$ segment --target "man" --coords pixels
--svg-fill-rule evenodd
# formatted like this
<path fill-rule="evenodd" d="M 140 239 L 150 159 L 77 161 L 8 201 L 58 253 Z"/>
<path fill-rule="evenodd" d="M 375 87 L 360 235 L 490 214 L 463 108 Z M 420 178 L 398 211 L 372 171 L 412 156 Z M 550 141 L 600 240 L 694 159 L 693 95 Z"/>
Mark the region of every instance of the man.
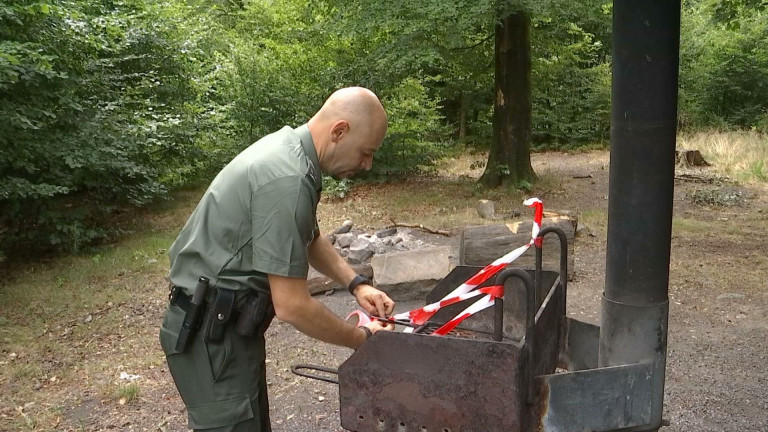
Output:
<path fill-rule="evenodd" d="M 332 94 L 318 112 L 304 125 L 296 129 L 286 127 L 257 141 L 232 160 L 215 178 L 169 251 L 170 263 L 171 299 L 161 327 L 160 340 L 176 385 L 187 408 L 190 429 L 211 431 L 270 431 L 265 369 L 264 333 L 274 315 L 306 334 L 323 341 L 356 349 L 372 334 L 381 330 L 393 330 L 392 326 L 374 322 L 361 329 L 345 322 L 308 294 L 306 279 L 309 265 L 348 288 L 368 314 L 390 316 L 394 307 L 393 300 L 354 272 L 317 228 L 316 211 L 322 186 L 321 171 L 337 178 L 348 178 L 363 169 L 371 169 L 373 155 L 382 144 L 387 128 L 387 116 L 377 96 L 365 88 L 345 88 Z"/>

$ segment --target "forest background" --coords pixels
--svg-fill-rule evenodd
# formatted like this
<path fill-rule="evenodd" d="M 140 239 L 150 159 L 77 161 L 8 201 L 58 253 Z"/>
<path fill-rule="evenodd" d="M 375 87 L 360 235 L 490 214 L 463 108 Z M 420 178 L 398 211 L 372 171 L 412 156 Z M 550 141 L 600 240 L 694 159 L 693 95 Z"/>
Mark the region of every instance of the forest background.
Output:
<path fill-rule="evenodd" d="M 532 122 L 533 151 L 557 148 L 567 150 L 606 145 L 610 132 L 611 10 L 610 1 L 550 0 L 528 4 L 499 0 L 345 1 L 343 5 L 327 0 L 172 0 L 0 1 L 0 262 L 50 252 L 74 252 L 122 233 L 120 226 L 109 221 L 131 206 L 148 206 L 168 196 L 172 191 L 206 184 L 234 155 L 265 134 L 284 126 L 304 124 L 334 89 L 355 84 L 371 88 L 382 98 L 390 117 L 389 134 L 366 181 L 427 174 L 437 160 L 456 151 L 487 150 L 491 140 L 494 85 L 494 26 L 503 10 L 524 6 L 531 16 Z M 762 134 L 768 133 L 768 23 L 763 2 L 752 0 L 683 0 L 681 32 L 678 127 L 683 134 L 715 130 L 752 130 Z M 325 193 L 343 197 L 350 184 L 325 178 Z M 760 159 L 750 171 L 761 180 L 768 178 L 768 169 Z"/>

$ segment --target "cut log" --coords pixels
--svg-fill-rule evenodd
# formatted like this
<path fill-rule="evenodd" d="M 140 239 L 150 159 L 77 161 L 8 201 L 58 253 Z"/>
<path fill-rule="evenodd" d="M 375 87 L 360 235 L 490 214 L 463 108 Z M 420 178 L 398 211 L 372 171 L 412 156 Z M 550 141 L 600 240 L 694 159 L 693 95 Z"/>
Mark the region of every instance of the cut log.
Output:
<path fill-rule="evenodd" d="M 528 221 L 514 223 L 467 227 L 462 232 L 460 248 L 460 264 L 465 265 L 485 266 L 516 248 L 524 245 L 530 241 L 532 222 Z M 542 227 L 555 226 L 563 230 L 566 235 L 568 248 L 568 279 L 572 279 L 574 268 L 574 254 L 573 241 L 577 225 L 577 217 L 557 215 L 543 218 Z M 545 238 L 543 249 L 543 269 L 559 272 L 560 267 L 560 246 L 558 237 L 554 234 L 548 234 Z M 535 268 L 535 249 L 531 247 L 528 251 L 511 264 L 515 267 L 531 269 Z"/>
<path fill-rule="evenodd" d="M 710 164 L 704 159 L 699 150 L 680 149 L 675 151 L 676 159 L 677 164 L 684 167 L 701 166 L 709 166 Z"/>

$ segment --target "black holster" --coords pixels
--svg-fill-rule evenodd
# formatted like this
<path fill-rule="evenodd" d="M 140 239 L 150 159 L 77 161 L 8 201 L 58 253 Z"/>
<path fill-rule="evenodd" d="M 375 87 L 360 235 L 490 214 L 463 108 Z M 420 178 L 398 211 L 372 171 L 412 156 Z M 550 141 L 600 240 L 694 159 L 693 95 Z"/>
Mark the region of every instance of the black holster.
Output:
<path fill-rule="evenodd" d="M 249 295 L 237 321 L 235 328 L 236 333 L 244 337 L 253 337 L 266 318 L 270 300 L 270 296 L 268 292 L 252 291 Z"/>
<path fill-rule="evenodd" d="M 201 276 L 198 281 L 195 291 L 192 297 L 188 302 L 184 319 L 179 332 L 175 349 L 179 352 L 184 352 L 187 346 L 190 342 L 198 328 L 201 320 L 207 288 L 209 284 L 209 280 L 205 277 Z M 172 287 L 171 292 L 171 304 L 177 304 L 176 299 L 180 292 L 178 287 Z"/>
<path fill-rule="evenodd" d="M 244 302 L 243 308 L 239 311 L 235 309 L 236 301 L 236 291 L 222 288 L 217 288 L 215 297 L 209 309 L 206 324 L 206 341 L 216 343 L 222 341 L 230 324 L 233 323 L 235 332 L 244 337 L 253 337 L 262 325 L 267 317 L 271 298 L 268 292 L 250 291 Z"/>

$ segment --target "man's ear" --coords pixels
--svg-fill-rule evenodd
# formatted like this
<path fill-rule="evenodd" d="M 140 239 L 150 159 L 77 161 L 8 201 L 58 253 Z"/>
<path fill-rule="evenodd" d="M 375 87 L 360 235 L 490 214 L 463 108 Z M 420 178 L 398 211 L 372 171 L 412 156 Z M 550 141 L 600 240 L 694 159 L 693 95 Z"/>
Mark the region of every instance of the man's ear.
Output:
<path fill-rule="evenodd" d="M 331 134 L 331 138 L 332 142 L 338 142 L 341 138 L 345 134 L 349 133 L 349 123 L 345 120 L 338 120 L 332 125 Z"/>

